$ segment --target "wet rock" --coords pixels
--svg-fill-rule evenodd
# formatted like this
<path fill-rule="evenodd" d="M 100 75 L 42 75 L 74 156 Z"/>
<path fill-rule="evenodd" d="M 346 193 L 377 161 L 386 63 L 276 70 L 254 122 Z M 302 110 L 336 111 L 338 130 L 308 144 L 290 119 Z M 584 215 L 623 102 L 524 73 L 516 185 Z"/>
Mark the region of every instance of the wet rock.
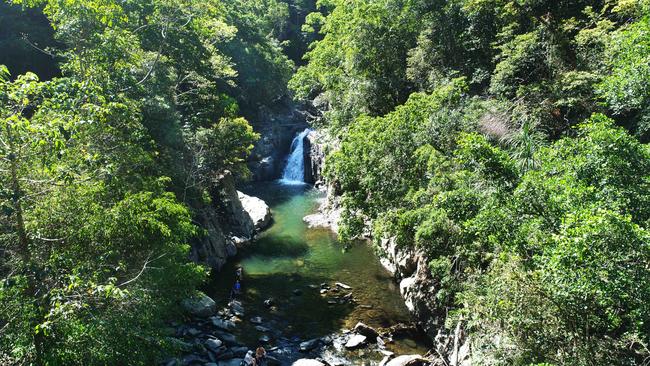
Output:
<path fill-rule="evenodd" d="M 216 327 L 223 330 L 230 330 L 236 327 L 235 323 L 231 321 L 222 319 L 218 317 L 212 317 L 211 320 L 212 324 Z"/>
<path fill-rule="evenodd" d="M 254 327 L 256 328 L 255 329 L 260 332 L 265 333 L 270 331 L 270 329 L 266 327 L 259 325 Z"/>
<path fill-rule="evenodd" d="M 250 322 L 254 324 L 262 324 L 263 321 L 261 317 L 257 316 L 258 317 L 254 317 L 250 319 Z"/>
<path fill-rule="evenodd" d="M 348 340 L 345 345 L 345 348 L 350 349 L 354 349 L 362 347 L 366 345 L 367 341 L 367 337 L 363 335 L 357 334 L 352 336 L 351 336 Z"/>
<path fill-rule="evenodd" d="M 205 346 L 209 349 L 214 350 L 212 351 L 218 352 L 221 347 L 222 347 L 223 343 L 222 341 L 218 339 L 210 338 L 205 341 Z"/>
<path fill-rule="evenodd" d="M 385 355 L 385 356 L 381 361 L 378 366 L 386 366 L 389 361 L 395 356 L 391 355 Z"/>
<path fill-rule="evenodd" d="M 230 304 L 230 309 L 238 316 L 244 316 L 244 309 L 240 301 L 232 301 Z"/>
<path fill-rule="evenodd" d="M 357 333 L 367 337 L 368 339 L 372 341 L 376 340 L 379 335 L 377 331 L 371 327 L 361 322 L 360 322 L 355 325 L 354 330 Z"/>
<path fill-rule="evenodd" d="M 320 292 L 320 294 L 326 294 L 328 291 L 328 289 L 321 289 Z"/>
<path fill-rule="evenodd" d="M 279 360 L 271 356 L 266 355 L 266 365 L 269 366 L 281 366 L 282 364 Z"/>
<path fill-rule="evenodd" d="M 303 291 L 300 289 L 294 289 L 292 292 L 295 296 L 299 296 L 303 294 Z"/>
<path fill-rule="evenodd" d="M 299 359 L 292 364 L 292 366 L 327 366 L 324 363 L 314 359 Z"/>
<path fill-rule="evenodd" d="M 225 343 L 231 345 L 237 345 L 238 343 L 235 336 L 233 334 L 221 331 L 215 331 L 215 334 Z"/>
<path fill-rule="evenodd" d="M 250 350 L 246 347 L 233 347 L 231 350 L 234 356 L 235 357 L 239 357 L 243 358 L 249 351 Z"/>
<path fill-rule="evenodd" d="M 270 337 L 267 335 L 264 335 L 260 336 L 258 340 L 259 340 L 260 343 L 265 343 L 263 344 L 270 342 Z"/>
<path fill-rule="evenodd" d="M 208 362 L 210 363 L 207 363 L 203 366 L 219 366 L 218 364 L 213 362 Z"/>
<path fill-rule="evenodd" d="M 182 361 L 181 359 L 181 364 L 184 366 L 202 365 L 208 362 L 206 361 L 209 361 L 199 356 L 194 354 L 190 354 L 183 357 Z"/>
<path fill-rule="evenodd" d="M 201 332 L 201 331 L 195 328 L 189 328 L 187 332 L 190 336 L 194 337 L 202 333 Z"/>
<path fill-rule="evenodd" d="M 242 358 L 235 358 L 225 361 L 221 361 L 219 362 L 219 366 L 240 366 L 243 360 Z"/>
<path fill-rule="evenodd" d="M 183 309 L 190 314 L 194 316 L 201 317 L 208 317 L 212 315 L 216 310 L 216 305 L 215 301 L 208 296 L 200 292 L 191 298 L 186 299 L 181 302 Z"/>
<path fill-rule="evenodd" d="M 306 341 L 300 343 L 299 347 L 301 352 L 307 352 L 312 350 L 319 346 L 320 340 L 321 339 L 314 339 Z"/>
<path fill-rule="evenodd" d="M 337 282 L 334 284 L 340 288 L 347 290 L 353 289 L 352 288 L 352 287 L 346 284 L 339 282 Z"/>
<path fill-rule="evenodd" d="M 429 364 L 428 360 L 424 359 L 419 355 L 402 355 L 404 356 L 399 356 L 389 361 L 385 366 L 423 366 Z"/>
<path fill-rule="evenodd" d="M 226 349 L 225 351 L 216 355 L 216 359 L 219 361 L 228 360 L 233 358 L 234 357 L 234 353 L 230 349 Z M 220 364 L 222 363 L 220 362 L 219 362 Z"/>
<path fill-rule="evenodd" d="M 275 302 L 273 298 L 270 298 L 264 301 L 264 305 L 267 307 L 271 307 L 273 306 Z"/>

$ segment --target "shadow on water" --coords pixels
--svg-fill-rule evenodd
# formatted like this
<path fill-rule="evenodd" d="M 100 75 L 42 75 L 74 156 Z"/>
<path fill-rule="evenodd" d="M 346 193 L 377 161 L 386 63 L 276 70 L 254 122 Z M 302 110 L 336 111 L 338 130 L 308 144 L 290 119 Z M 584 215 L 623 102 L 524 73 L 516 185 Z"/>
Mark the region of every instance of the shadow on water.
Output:
<path fill-rule="evenodd" d="M 271 207 L 274 217 L 274 224 L 255 241 L 247 246 L 218 273 L 214 274 L 206 290 L 222 307 L 227 304 L 231 288 L 235 280 L 235 270 L 238 265 L 243 267 L 242 293 L 239 298 L 243 304 L 246 315 L 234 332 L 243 343 L 251 347 L 257 345 L 259 337 L 263 334 L 271 336 L 271 346 L 277 339 L 302 340 L 325 336 L 352 327 L 360 321 L 377 328 L 387 328 L 398 323 L 407 323 L 413 321 L 400 296 L 398 287 L 390 275 L 380 264 L 373 250 L 367 242 L 360 241 L 344 247 L 328 229 L 309 229 L 301 218 L 315 211 L 322 194 L 305 185 L 287 185 L 269 182 L 246 187 L 243 191 L 264 199 Z M 426 345 L 406 338 L 388 347 L 399 353 L 419 353 L 426 351 Z M 319 286 L 323 283 L 336 288 L 335 282 L 341 282 L 351 286 L 351 290 L 340 289 L 321 294 Z M 263 326 L 272 330 L 263 332 L 248 320 L 257 316 L 263 317 Z M 342 297 L 351 293 L 358 306 L 341 301 Z M 263 302 L 270 298 L 274 300 L 275 306 L 270 310 Z"/>

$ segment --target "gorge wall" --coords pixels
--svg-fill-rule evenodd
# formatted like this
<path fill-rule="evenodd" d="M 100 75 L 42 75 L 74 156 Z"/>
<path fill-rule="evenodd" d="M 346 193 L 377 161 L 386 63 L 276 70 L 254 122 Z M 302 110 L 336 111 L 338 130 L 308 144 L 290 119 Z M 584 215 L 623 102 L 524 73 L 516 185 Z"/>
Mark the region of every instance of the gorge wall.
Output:
<path fill-rule="evenodd" d="M 251 240 L 262 230 L 271 225 L 271 212 L 265 202 L 258 198 L 249 196 L 236 190 L 234 179 L 228 171 L 214 183 L 212 191 L 210 204 L 202 204 L 194 208 L 196 222 L 203 231 L 192 243 L 191 258 L 196 262 L 205 264 L 218 271 L 226 262 L 228 258 L 236 255 L 238 248 Z"/>
<path fill-rule="evenodd" d="M 437 291 L 437 287 L 429 268 L 430 259 L 424 252 L 405 247 L 398 246 L 393 238 L 384 238 L 379 241 L 375 248 L 382 264 L 394 277 L 399 286 L 400 293 L 407 307 L 418 323 L 432 341 L 436 352 L 433 356 L 441 358 L 442 364 L 454 366 L 470 366 L 470 344 L 468 336 L 464 333 L 462 326 L 456 326 L 454 331 L 447 332 L 444 323 L 446 315 L 436 305 L 434 299 Z M 340 193 L 332 182 L 326 182 L 323 173 L 326 155 L 331 151 L 337 149 L 338 145 L 335 140 L 322 131 L 313 131 L 305 137 L 305 173 L 307 181 L 316 186 L 327 193 L 317 213 L 305 217 L 304 221 L 311 227 L 328 227 L 336 233 L 338 229 L 338 222 L 341 214 L 340 199 Z"/>

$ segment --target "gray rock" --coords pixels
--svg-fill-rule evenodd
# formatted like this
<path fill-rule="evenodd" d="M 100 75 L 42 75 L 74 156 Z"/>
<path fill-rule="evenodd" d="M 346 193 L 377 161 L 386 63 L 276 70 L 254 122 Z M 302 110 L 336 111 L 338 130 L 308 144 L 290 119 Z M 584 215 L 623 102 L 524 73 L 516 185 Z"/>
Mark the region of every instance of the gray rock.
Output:
<path fill-rule="evenodd" d="M 260 343 L 266 343 L 270 342 L 271 339 L 270 338 L 268 335 L 264 335 L 260 336 L 258 340 L 259 340 Z"/>
<path fill-rule="evenodd" d="M 212 315 L 216 310 L 216 305 L 215 301 L 203 293 L 199 292 L 194 297 L 183 300 L 181 304 L 184 310 L 190 314 L 199 317 L 208 317 Z"/>
<path fill-rule="evenodd" d="M 218 339 L 210 338 L 209 340 L 208 338 L 205 342 L 206 347 L 216 352 L 218 351 L 221 346 L 222 348 L 223 343 L 222 341 Z"/>
<path fill-rule="evenodd" d="M 219 362 L 219 366 L 240 366 L 243 360 L 242 358 L 235 358 L 225 361 L 221 361 Z"/>
<path fill-rule="evenodd" d="M 211 320 L 212 324 L 216 327 L 223 330 L 230 330 L 235 328 L 236 326 L 234 322 L 227 320 L 222 319 L 218 317 L 212 317 Z"/>
<path fill-rule="evenodd" d="M 238 191 L 238 196 L 242 206 L 244 210 L 248 215 L 252 221 L 256 231 L 260 231 L 266 229 L 271 223 L 271 212 L 269 206 L 262 200 L 256 197 L 249 196 L 243 193 Z"/>
<path fill-rule="evenodd" d="M 237 345 L 238 343 L 235 336 L 232 334 L 227 332 L 219 331 L 215 331 L 215 334 L 225 343 L 231 345 Z"/>
<path fill-rule="evenodd" d="M 357 334 L 352 336 L 351 336 L 348 340 L 345 345 L 345 348 L 350 349 L 354 349 L 362 347 L 366 345 L 367 341 L 367 337 L 363 335 Z"/>
<path fill-rule="evenodd" d="M 366 336 L 369 340 L 373 341 L 376 340 L 379 335 L 377 331 L 371 327 L 361 322 L 358 322 L 354 328 L 354 332 Z"/>
<path fill-rule="evenodd" d="M 183 357 L 181 364 L 184 366 L 198 365 L 202 365 L 206 363 L 208 361 L 203 358 L 197 355 L 191 354 Z"/>
<path fill-rule="evenodd" d="M 326 366 L 326 364 L 314 359 L 299 359 L 292 364 L 292 366 Z"/>
<path fill-rule="evenodd" d="M 239 301 L 233 301 L 230 303 L 230 307 L 233 312 L 237 315 L 239 316 L 243 316 L 244 314 L 244 309 L 242 305 Z"/>
<path fill-rule="evenodd" d="M 221 365 L 221 361 L 232 359 L 234 357 L 235 357 L 233 352 L 229 349 L 226 349 L 225 352 L 223 352 L 217 355 L 216 358 L 219 362 Z"/>
<path fill-rule="evenodd" d="M 352 289 L 352 287 L 346 284 L 339 282 L 334 283 L 339 287 L 346 290 Z"/>
<path fill-rule="evenodd" d="M 254 317 L 250 319 L 250 322 L 254 324 L 262 324 L 263 321 L 261 317 L 257 316 L 258 317 Z"/>
<path fill-rule="evenodd" d="M 300 343 L 299 347 L 301 352 L 307 352 L 312 350 L 319 346 L 320 340 L 321 339 L 312 339 Z"/>
<path fill-rule="evenodd" d="M 402 355 L 404 356 L 399 356 L 389 361 L 385 366 L 421 366 L 426 365 L 430 362 L 419 355 Z"/>
<path fill-rule="evenodd" d="M 233 353 L 235 357 L 241 357 L 243 358 L 249 351 L 250 350 L 246 347 L 233 347 L 231 350 Z"/>

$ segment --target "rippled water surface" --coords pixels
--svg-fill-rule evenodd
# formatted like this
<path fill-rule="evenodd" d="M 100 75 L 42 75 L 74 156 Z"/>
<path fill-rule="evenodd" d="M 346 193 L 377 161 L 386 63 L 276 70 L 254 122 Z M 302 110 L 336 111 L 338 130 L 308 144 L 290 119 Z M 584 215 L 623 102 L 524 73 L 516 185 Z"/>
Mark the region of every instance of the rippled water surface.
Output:
<path fill-rule="evenodd" d="M 227 303 L 229 291 L 235 279 L 235 266 L 240 265 L 244 267 L 243 292 L 240 297 L 246 312 L 246 319 L 237 328 L 235 332 L 248 346 L 253 346 L 261 334 L 248 319 L 260 315 L 264 320 L 264 326 L 275 329 L 276 333 L 289 339 L 307 339 L 319 337 L 351 328 L 359 321 L 378 328 L 385 328 L 398 323 L 408 323 L 412 320 L 389 273 L 382 267 L 369 244 L 361 241 L 345 248 L 328 229 L 309 229 L 302 219 L 305 215 L 315 212 L 321 193 L 305 185 L 289 185 L 278 182 L 266 183 L 249 186 L 245 192 L 263 198 L 273 210 L 274 224 L 254 242 L 244 249 L 219 273 L 214 275 L 207 292 L 223 305 Z M 387 347 L 400 354 L 426 352 L 424 345 L 413 339 L 401 339 Z M 320 294 L 320 284 L 325 283 L 333 287 L 335 282 L 342 282 L 352 287 L 350 291 L 342 290 L 337 293 Z M 343 296 L 351 292 L 357 304 L 328 304 L 338 296 Z M 272 297 L 276 305 L 274 309 L 268 309 L 263 302 Z M 360 352 L 359 357 L 382 358 L 378 355 L 364 355 L 362 351 L 353 351 Z M 295 290 L 300 290 L 300 295 L 294 294 Z"/>

